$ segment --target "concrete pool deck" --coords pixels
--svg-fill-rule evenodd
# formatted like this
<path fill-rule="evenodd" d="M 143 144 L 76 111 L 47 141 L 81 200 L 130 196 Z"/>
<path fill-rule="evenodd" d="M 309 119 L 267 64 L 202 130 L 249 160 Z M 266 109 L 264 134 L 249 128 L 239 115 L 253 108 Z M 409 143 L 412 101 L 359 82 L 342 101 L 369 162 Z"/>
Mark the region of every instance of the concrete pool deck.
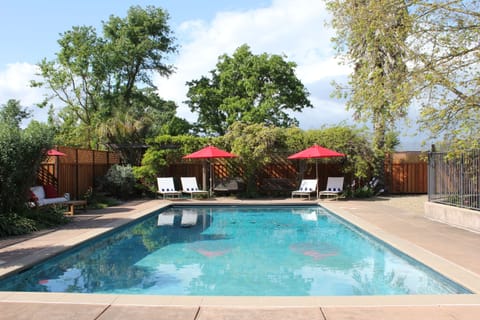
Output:
<path fill-rule="evenodd" d="M 387 242 L 473 290 L 477 294 L 467 295 L 412 296 L 334 297 L 215 297 L 143 296 L 53 293 L 0 292 L 0 319 L 101 319 L 183 319 L 187 320 L 226 319 L 321 319 L 325 320 L 366 319 L 480 319 L 480 234 L 455 228 L 423 218 L 423 207 L 427 196 L 404 196 L 400 197 L 379 197 L 374 200 L 336 201 L 319 201 L 319 203 L 343 218 L 353 222 Z M 55 230 L 43 231 L 33 235 L 0 240 L 0 276 L 54 255 L 63 250 L 113 228 L 117 227 L 171 203 L 237 203 L 241 204 L 260 203 L 309 203 L 296 199 L 252 201 L 224 198 L 218 198 L 211 201 L 202 200 L 196 201 L 189 200 L 173 201 L 158 200 L 130 202 L 120 206 L 96 211 L 91 210 L 73 217 L 73 222 Z"/>

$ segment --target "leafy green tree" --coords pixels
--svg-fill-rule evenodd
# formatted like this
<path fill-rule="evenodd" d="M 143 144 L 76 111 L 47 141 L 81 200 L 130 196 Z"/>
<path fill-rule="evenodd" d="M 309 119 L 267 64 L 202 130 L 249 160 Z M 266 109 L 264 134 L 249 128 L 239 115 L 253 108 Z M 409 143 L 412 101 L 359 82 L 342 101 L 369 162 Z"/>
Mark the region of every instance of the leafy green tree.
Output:
<path fill-rule="evenodd" d="M 152 191 L 156 190 L 156 177 L 165 175 L 169 165 L 176 163 L 180 163 L 182 161 L 182 157 L 199 149 L 214 141 L 213 140 L 205 137 L 197 137 L 190 135 L 180 135 L 178 136 L 162 135 L 148 140 L 149 147 L 146 151 L 142 159 L 141 166 L 133 167 L 135 177 L 140 180 L 142 184 Z"/>
<path fill-rule="evenodd" d="M 307 107 L 313 107 L 307 97 L 308 92 L 295 74 L 296 63 L 285 61 L 283 56 L 264 53 L 260 55 L 253 55 L 248 45 L 241 45 L 230 58 L 227 54 L 220 56 L 215 69 L 210 72 L 210 77 L 204 76 L 199 79 L 186 82 L 189 88 L 186 101 L 192 112 L 198 112 L 197 128 L 202 132 L 208 134 L 224 135 L 228 127 L 238 121 L 250 124 L 256 123 L 284 127 L 298 124 L 297 120 L 291 117 L 288 111 L 301 111 Z"/>
<path fill-rule="evenodd" d="M 0 111 L 0 122 L 6 125 L 18 128 L 23 120 L 29 118 L 32 113 L 25 108 L 20 105 L 20 101 L 11 99 L 4 105 Z"/>
<path fill-rule="evenodd" d="M 370 177 L 373 169 L 372 165 L 374 158 L 374 154 L 370 146 L 369 134 L 366 128 L 358 128 L 351 126 L 340 124 L 335 126 L 325 127 L 315 130 L 308 130 L 304 132 L 304 143 L 309 145 L 317 144 L 344 154 L 347 156 L 343 164 L 343 172 L 346 174 L 351 174 L 355 179 L 364 181 Z"/>
<path fill-rule="evenodd" d="M 51 94 L 46 100 L 55 98 L 61 101 L 65 106 L 59 115 L 62 121 L 60 132 L 66 140 L 71 139 L 71 144 L 86 147 L 97 147 L 99 143 L 110 143 L 116 140 L 128 140 L 127 136 L 117 138 L 109 131 L 99 129 L 103 124 L 121 121 L 118 116 L 125 113 L 134 119 L 130 123 L 141 121 L 151 124 L 151 128 L 141 131 L 146 136 L 134 137 L 139 134 L 138 130 L 131 131 L 133 138 L 146 139 L 154 127 L 161 128 L 155 121 L 162 120 L 165 124 L 174 114 L 176 106 L 164 101 L 157 96 L 152 77 L 156 74 L 168 77 L 173 71 L 173 67 L 164 62 L 166 56 L 176 51 L 172 34 L 167 22 L 169 16 L 164 10 L 150 6 L 143 8 L 136 6 L 130 8 L 125 18 L 111 16 L 109 20 L 103 23 L 103 36 L 99 36 L 93 27 L 75 27 L 61 35 L 59 42 L 60 49 L 55 60 L 51 61 L 43 60 L 39 65 L 43 82 L 33 84 L 50 89 Z M 162 114 L 171 115 L 162 118 Z"/>
<path fill-rule="evenodd" d="M 123 162 L 133 165 L 140 165 L 144 150 L 147 148 L 146 141 L 149 138 L 161 134 L 165 131 L 180 134 L 188 132 L 188 127 L 181 127 L 183 120 L 175 116 L 176 106 L 174 102 L 166 102 L 162 109 L 154 107 L 141 108 L 133 108 L 125 110 L 116 110 L 114 114 L 98 126 L 98 135 L 106 138 L 108 142 L 108 146 L 122 154 Z M 174 127 L 176 121 L 179 123 Z M 157 95 L 156 99 L 161 100 Z M 159 100 L 158 104 L 163 105 Z"/>
<path fill-rule="evenodd" d="M 22 233 L 34 230 L 34 224 L 27 219 L 20 216 L 25 213 L 29 187 L 35 182 L 36 174 L 39 167 L 45 151 L 52 146 L 53 133 L 47 125 L 32 121 L 26 129 L 20 128 L 20 122 L 27 117 L 29 113 L 25 108 L 21 107 L 20 102 L 16 100 L 9 100 L 0 110 L 0 224 L 0 236 L 4 235 Z"/>
<path fill-rule="evenodd" d="M 242 122 L 236 122 L 230 126 L 227 133 L 222 137 L 223 143 L 230 147 L 233 153 L 240 157 L 240 164 L 243 168 L 244 176 L 246 180 L 246 196 L 253 197 L 257 195 L 256 176 L 259 169 L 273 160 L 272 155 L 279 151 L 285 151 L 285 147 L 282 128 L 257 123 L 251 124 L 246 124 Z"/>
<path fill-rule="evenodd" d="M 412 72 L 421 106 L 421 117 L 420 122 L 423 130 L 431 132 L 431 138 L 437 139 L 441 138 L 448 143 L 450 150 L 461 150 L 480 147 L 480 80 L 478 67 L 480 56 L 480 0 L 465 0 L 451 1 L 443 0 L 427 1 L 417 1 L 410 9 L 415 21 L 414 28 L 410 42 L 412 67 Z"/>
<path fill-rule="evenodd" d="M 371 122 L 373 127 L 373 148 L 375 152 L 374 173 L 380 180 L 379 186 L 383 185 L 384 175 L 384 165 L 385 153 L 389 151 L 386 137 L 389 132 L 395 129 L 395 121 L 406 115 L 409 104 L 413 95 L 408 76 L 406 61 L 407 52 L 406 45 L 407 38 L 411 33 L 412 20 L 405 0 L 328 0 L 327 5 L 333 16 L 332 24 L 336 31 L 336 36 L 333 40 L 336 46 L 337 54 L 344 58 L 347 63 L 353 65 L 354 71 L 350 76 L 348 86 L 337 85 L 337 96 L 348 98 L 347 103 L 347 108 L 353 110 L 356 119 Z"/>

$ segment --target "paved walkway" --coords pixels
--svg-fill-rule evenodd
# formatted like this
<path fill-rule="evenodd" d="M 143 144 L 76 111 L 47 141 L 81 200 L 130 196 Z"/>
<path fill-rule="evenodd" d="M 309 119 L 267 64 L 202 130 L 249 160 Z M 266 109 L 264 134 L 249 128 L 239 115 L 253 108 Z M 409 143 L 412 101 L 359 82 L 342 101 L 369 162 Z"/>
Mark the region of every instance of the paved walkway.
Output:
<path fill-rule="evenodd" d="M 49 293 L 22 293 L 0 292 L 0 319 L 69 319 L 183 319 L 187 320 L 228 319 L 320 319 L 324 320 L 367 319 L 480 319 L 480 295 L 410 296 L 362 297 L 282 297 L 275 298 L 263 297 L 174 297 Z M 358 224 L 384 239 L 410 251 L 448 273 L 480 291 L 480 235 L 451 227 L 423 218 L 423 204 L 426 200 L 425 196 L 388 197 L 362 201 L 322 201 L 321 204 L 345 218 Z M 75 216 L 73 222 L 57 230 L 46 231 L 30 236 L 12 238 L 0 241 L 0 275 L 28 266 L 36 261 L 53 255 L 84 240 L 135 219 L 169 203 L 162 200 L 132 202 L 113 208 L 83 213 Z M 216 203 L 233 200 L 218 198 Z M 290 198 L 279 202 L 291 203 Z M 239 203 L 251 203 L 248 201 L 235 201 Z"/>

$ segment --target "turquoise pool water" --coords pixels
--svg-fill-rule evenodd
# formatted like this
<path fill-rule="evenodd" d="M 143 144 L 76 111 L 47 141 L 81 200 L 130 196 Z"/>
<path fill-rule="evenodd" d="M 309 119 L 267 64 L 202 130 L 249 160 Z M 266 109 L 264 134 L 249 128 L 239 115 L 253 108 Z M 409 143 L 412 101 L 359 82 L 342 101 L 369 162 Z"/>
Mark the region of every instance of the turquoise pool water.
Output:
<path fill-rule="evenodd" d="M 428 268 L 361 231 L 319 206 L 284 207 L 274 206 L 225 206 L 201 207 L 172 206 L 106 236 L 96 239 L 12 277 L 0 280 L 0 290 L 131 294 L 248 296 L 310 296 L 321 295 L 336 296 L 469 293 L 467 290 Z"/>

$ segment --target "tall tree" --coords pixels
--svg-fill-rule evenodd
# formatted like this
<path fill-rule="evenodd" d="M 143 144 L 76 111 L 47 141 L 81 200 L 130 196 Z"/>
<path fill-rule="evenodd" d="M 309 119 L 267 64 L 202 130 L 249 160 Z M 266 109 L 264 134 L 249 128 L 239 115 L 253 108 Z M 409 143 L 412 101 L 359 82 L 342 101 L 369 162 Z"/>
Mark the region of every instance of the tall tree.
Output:
<path fill-rule="evenodd" d="M 0 216 L 0 235 L 5 235 L 4 231 L 9 230 L 22 229 L 22 227 L 17 228 L 8 226 L 12 224 L 12 220 L 4 220 L 7 215 L 15 215 L 22 214 L 26 208 L 25 203 L 27 199 L 29 187 L 32 186 L 35 181 L 37 169 L 39 168 L 45 150 L 51 147 L 53 133 L 47 125 L 33 121 L 23 130 L 20 125 L 21 121 L 29 117 L 29 112 L 21 106 L 19 101 L 15 100 L 8 100 L 7 104 L 0 106 Z"/>
<path fill-rule="evenodd" d="M 210 71 L 210 77 L 204 76 L 199 79 L 186 82 L 189 88 L 186 101 L 192 112 L 198 112 L 197 126 L 205 133 L 223 135 L 229 126 L 238 121 L 250 124 L 257 123 L 285 127 L 298 124 L 297 120 L 291 117 L 288 111 L 300 111 L 307 107 L 312 107 L 308 97 L 308 92 L 295 74 L 296 63 L 285 61 L 283 56 L 264 53 L 259 55 L 252 54 L 248 45 L 241 45 L 230 58 L 227 54 L 220 56 L 215 70 Z"/>
<path fill-rule="evenodd" d="M 327 5 L 333 16 L 332 24 L 337 34 L 333 40 L 336 46 L 337 53 L 345 59 L 346 63 L 353 65 L 354 70 L 350 77 L 347 88 L 337 85 L 337 94 L 344 97 L 348 97 L 347 108 L 354 111 L 356 119 L 371 122 L 373 127 L 373 148 L 376 155 L 374 163 L 374 173 L 383 185 L 385 152 L 387 152 L 386 136 L 388 132 L 394 129 L 396 120 L 406 115 L 408 106 L 412 96 L 405 59 L 407 50 L 406 41 L 411 29 L 411 18 L 408 12 L 405 0 L 327 0 Z"/>
<path fill-rule="evenodd" d="M 174 39 L 167 23 L 168 15 L 164 10 L 150 6 L 143 8 L 136 6 L 130 8 L 125 18 L 111 16 L 103 25 L 103 37 L 99 36 L 92 27 L 75 27 L 61 35 L 59 42 L 60 49 L 55 60 L 51 61 L 43 60 L 39 65 L 44 81 L 35 85 L 42 85 L 51 90 L 52 95 L 47 98 L 58 98 L 65 106 L 60 115 L 68 131 L 77 131 L 75 144 L 93 147 L 100 142 L 109 143 L 110 135 L 98 136 L 98 132 L 106 132 L 99 129 L 100 125 L 109 121 L 118 114 L 125 113 L 135 116 L 137 120 L 147 118 L 151 109 L 170 112 L 171 105 L 158 98 L 152 79 L 154 74 L 168 77 L 173 71 L 173 67 L 164 62 L 167 55 L 176 52 L 176 47 L 173 43 Z"/>
<path fill-rule="evenodd" d="M 431 131 L 431 137 L 444 139 L 450 146 L 451 150 L 460 149 L 476 148 L 480 147 L 480 17 L 480 0 L 442 0 L 428 1 L 424 0 L 417 3 L 410 9 L 416 21 L 410 43 L 411 51 L 412 68 L 421 106 L 421 122 L 423 129 Z"/>

